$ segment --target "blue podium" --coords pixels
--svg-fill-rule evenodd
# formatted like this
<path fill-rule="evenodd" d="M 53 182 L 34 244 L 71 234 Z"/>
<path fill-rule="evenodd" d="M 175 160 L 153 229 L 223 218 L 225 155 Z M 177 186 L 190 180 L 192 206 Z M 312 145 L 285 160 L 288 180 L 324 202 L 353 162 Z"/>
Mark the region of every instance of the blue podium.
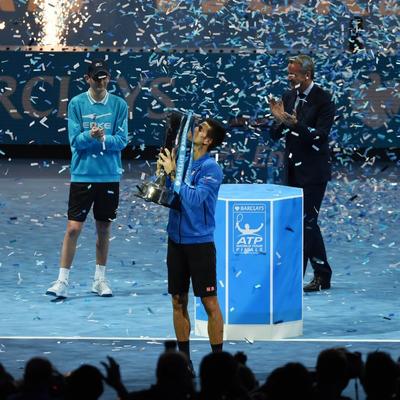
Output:
<path fill-rule="evenodd" d="M 217 252 L 217 293 L 224 320 L 224 339 L 239 340 L 268 340 L 302 335 L 303 271 L 303 198 L 302 189 L 270 184 L 224 184 L 220 188 L 216 211 L 216 223 L 215 240 Z M 200 299 L 195 299 L 195 335 L 207 336 L 207 317 Z"/>

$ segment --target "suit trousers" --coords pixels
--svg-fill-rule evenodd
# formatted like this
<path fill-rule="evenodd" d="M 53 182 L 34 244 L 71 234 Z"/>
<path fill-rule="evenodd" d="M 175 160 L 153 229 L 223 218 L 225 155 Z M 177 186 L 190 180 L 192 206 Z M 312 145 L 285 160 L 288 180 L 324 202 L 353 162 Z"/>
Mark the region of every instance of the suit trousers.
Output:
<path fill-rule="evenodd" d="M 305 274 L 308 261 L 310 261 L 314 271 L 314 276 L 322 276 L 330 278 L 332 271 L 328 262 L 324 243 L 318 222 L 319 212 L 326 188 L 327 184 L 326 182 L 321 184 L 309 185 L 303 188 L 304 210 L 304 232 L 303 273 Z"/>

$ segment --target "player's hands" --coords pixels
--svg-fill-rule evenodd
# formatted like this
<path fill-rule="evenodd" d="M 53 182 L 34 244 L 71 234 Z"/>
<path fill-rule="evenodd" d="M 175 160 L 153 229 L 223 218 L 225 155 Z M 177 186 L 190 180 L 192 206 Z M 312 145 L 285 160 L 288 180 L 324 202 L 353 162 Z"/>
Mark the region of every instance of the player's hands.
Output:
<path fill-rule="evenodd" d="M 105 135 L 104 128 L 99 128 L 99 135 L 98 140 L 101 140 L 99 141 L 104 142 L 105 138 Z"/>
<path fill-rule="evenodd" d="M 167 175 L 171 174 L 171 172 L 175 172 L 176 170 L 175 150 L 173 149 L 171 153 L 168 149 L 164 149 L 164 150 L 160 152 L 158 156 L 157 166 L 158 168 L 158 164 L 162 167 L 163 167 Z"/>
<path fill-rule="evenodd" d="M 98 124 L 94 123 L 91 128 L 90 133 L 91 137 L 100 141 L 103 141 L 104 139 L 104 129 L 96 125 Z"/>
<path fill-rule="evenodd" d="M 161 162 L 160 156 L 158 154 L 157 158 L 156 169 L 156 176 L 158 176 L 162 173 L 161 172 L 163 169 Z"/>

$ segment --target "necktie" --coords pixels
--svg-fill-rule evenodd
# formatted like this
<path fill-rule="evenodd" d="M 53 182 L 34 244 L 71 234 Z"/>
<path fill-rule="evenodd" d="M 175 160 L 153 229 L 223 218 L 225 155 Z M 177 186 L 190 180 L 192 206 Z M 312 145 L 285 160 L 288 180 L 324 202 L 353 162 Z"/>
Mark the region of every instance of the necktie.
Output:
<path fill-rule="evenodd" d="M 298 116 L 305 102 L 306 95 L 303 93 L 298 93 L 298 96 L 299 100 L 296 109 L 296 113 Z"/>

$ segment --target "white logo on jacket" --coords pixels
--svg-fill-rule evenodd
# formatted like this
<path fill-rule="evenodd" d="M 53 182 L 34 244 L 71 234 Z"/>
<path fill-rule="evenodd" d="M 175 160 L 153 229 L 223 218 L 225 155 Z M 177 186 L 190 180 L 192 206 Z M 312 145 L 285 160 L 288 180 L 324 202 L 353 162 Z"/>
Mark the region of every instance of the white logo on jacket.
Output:
<path fill-rule="evenodd" d="M 83 115 L 82 118 L 86 118 L 92 120 L 90 121 L 83 121 L 83 127 L 86 129 L 91 129 L 93 126 L 97 126 L 104 129 L 111 129 L 112 124 L 109 122 L 101 122 L 96 119 L 112 115 L 111 111 L 110 113 L 100 114 L 101 115 L 91 114 Z"/>

